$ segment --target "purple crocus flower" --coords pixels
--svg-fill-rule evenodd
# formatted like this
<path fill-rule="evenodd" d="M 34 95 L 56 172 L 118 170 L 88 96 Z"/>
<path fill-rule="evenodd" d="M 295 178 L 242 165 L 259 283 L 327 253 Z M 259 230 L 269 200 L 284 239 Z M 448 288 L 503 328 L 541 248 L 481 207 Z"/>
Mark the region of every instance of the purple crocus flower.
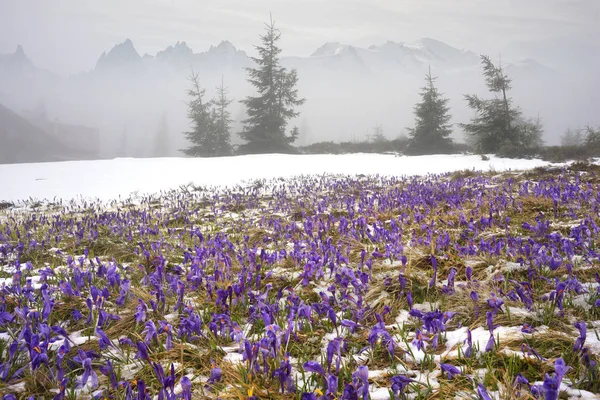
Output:
<path fill-rule="evenodd" d="M 515 377 L 515 382 L 513 385 L 517 390 L 516 396 L 520 396 L 520 394 L 519 389 L 520 391 L 522 386 L 526 386 L 529 391 L 537 398 L 539 396 L 536 396 L 532 389 L 531 385 L 530 385 L 528 380 L 523 375 L 519 374 Z"/>
<path fill-rule="evenodd" d="M 13 321 L 14 317 L 11 313 L 5 311 L 1 311 L 3 312 L 0 312 L 0 326 L 6 325 L 7 324 Z"/>
<path fill-rule="evenodd" d="M 121 337 L 123 338 L 119 338 L 119 344 L 122 346 L 129 345 L 127 346 L 135 347 L 135 345 L 132 340 L 126 337 Z"/>
<path fill-rule="evenodd" d="M 413 306 L 413 301 L 412 292 L 409 290 L 408 289 L 406 296 L 407 302 L 410 310 Z"/>
<path fill-rule="evenodd" d="M 339 371 L 341 359 L 341 346 L 343 339 L 341 338 L 336 338 L 329 342 L 327 349 L 327 362 L 328 372 L 331 372 L 331 366 L 333 359 L 334 355 L 337 355 L 336 362 L 336 366 L 335 370 L 337 374 Z"/>
<path fill-rule="evenodd" d="M 487 312 L 486 314 L 486 318 L 488 329 L 490 333 L 490 337 L 486 346 L 485 351 L 485 352 L 489 352 L 493 350 L 494 348 L 495 343 L 494 334 L 494 330 L 496 326 L 493 323 L 493 318 L 494 314 L 491 312 Z"/>
<path fill-rule="evenodd" d="M 467 344 L 467 347 L 464 353 L 465 357 L 469 358 L 471 357 L 473 352 L 472 339 L 472 333 L 470 329 L 467 329 L 467 339 L 463 342 Z"/>
<path fill-rule="evenodd" d="M 415 333 L 415 338 L 412 342 L 413 346 L 414 346 L 419 350 L 423 350 L 425 347 L 425 342 L 428 342 L 430 339 L 423 334 L 420 329 L 417 329 Z"/>
<path fill-rule="evenodd" d="M 140 379 L 137 382 L 138 397 L 136 398 L 139 400 L 151 400 L 144 381 Z"/>
<path fill-rule="evenodd" d="M 66 397 L 66 390 L 69 378 L 61 378 L 59 382 L 59 388 L 58 386 L 59 391 L 53 398 L 53 400 L 64 400 Z"/>
<path fill-rule="evenodd" d="M 402 273 L 400 273 L 398 278 L 401 290 L 402 292 L 405 288 L 407 283 L 407 280 Z"/>
<path fill-rule="evenodd" d="M 146 319 L 147 312 L 148 308 L 146 304 L 143 300 L 139 299 L 138 300 L 138 304 L 135 315 L 136 321 L 138 324 L 144 322 Z"/>
<path fill-rule="evenodd" d="M 31 362 L 31 369 L 36 370 L 40 365 L 44 364 L 48 365 L 48 360 L 47 349 L 48 343 L 44 341 L 40 341 L 39 335 L 35 334 L 26 339 L 29 350 Z"/>
<path fill-rule="evenodd" d="M 110 360 L 111 359 L 107 360 L 106 364 L 100 367 L 100 372 L 104 375 L 108 377 L 109 377 L 110 385 L 112 389 L 116 389 L 117 387 L 117 381 L 113 366 Z"/>
<path fill-rule="evenodd" d="M 326 393 L 328 396 L 332 396 L 334 399 L 336 395 L 338 390 L 338 377 L 334 375 L 330 374 L 328 377 L 327 382 L 327 393 Z"/>
<path fill-rule="evenodd" d="M 136 341 L 137 352 L 136 357 L 144 360 L 150 362 L 149 355 L 148 349 L 149 351 L 149 349 L 146 343 L 139 341 L 137 343 Z"/>
<path fill-rule="evenodd" d="M 212 385 L 221 381 L 222 375 L 222 370 L 219 368 L 215 366 L 214 361 L 211 361 L 211 365 L 212 367 L 209 378 L 207 382 L 208 384 Z"/>
<path fill-rule="evenodd" d="M 479 294 L 475 291 L 471 291 L 470 294 L 470 298 L 471 298 L 473 302 L 477 303 L 479 300 Z"/>
<path fill-rule="evenodd" d="M 437 261 L 436 257 L 432 254 L 430 257 L 430 259 L 433 269 L 433 274 L 432 278 L 429 283 L 429 288 L 433 288 L 435 285 L 437 277 Z"/>
<path fill-rule="evenodd" d="M 167 337 L 167 339 L 165 345 L 166 349 L 169 350 L 173 347 L 172 341 L 173 333 L 173 326 L 165 321 L 159 321 L 160 331 L 160 333 L 166 333 Z"/>
<path fill-rule="evenodd" d="M 358 324 L 353 321 L 346 319 L 345 319 L 341 321 L 341 325 L 347 328 L 350 332 L 351 333 L 355 333 L 358 327 Z"/>
<path fill-rule="evenodd" d="M 341 397 L 340 395 L 339 400 L 359 400 L 358 393 L 353 383 L 346 383 L 343 391 Z"/>
<path fill-rule="evenodd" d="M 584 363 L 588 369 L 592 371 L 595 377 L 595 371 L 593 371 L 596 365 L 596 363 L 591 357 L 589 347 L 588 349 L 587 347 L 582 349 L 582 355 L 584 362 Z"/>
<path fill-rule="evenodd" d="M 369 395 L 368 366 L 359 366 L 352 376 L 353 385 L 357 390 L 357 394 L 358 396 L 362 395 L 363 400 L 367 400 Z"/>
<path fill-rule="evenodd" d="M 303 364 L 303 368 L 305 371 L 317 373 L 323 376 L 324 378 L 326 375 L 326 373 L 323 367 L 318 362 L 312 361 L 307 361 L 307 362 Z"/>
<path fill-rule="evenodd" d="M 468 266 L 467 265 L 466 272 L 466 277 L 468 281 L 471 281 L 472 279 L 472 275 L 473 271 L 472 267 Z"/>
<path fill-rule="evenodd" d="M 529 311 L 533 310 L 533 301 L 530 295 L 527 293 L 525 291 L 521 285 L 518 285 L 516 288 L 517 295 Z"/>
<path fill-rule="evenodd" d="M 273 372 L 273 377 L 279 378 L 281 392 L 284 393 L 287 386 L 288 392 L 293 392 L 295 389 L 293 381 L 291 377 L 292 368 L 289 359 L 289 353 L 286 353 L 283 359 L 280 364 L 280 367 Z"/>
<path fill-rule="evenodd" d="M 442 291 L 446 294 L 453 294 L 455 291 L 454 287 L 454 283 L 457 271 L 454 267 L 450 269 L 448 277 L 448 284 L 443 286 Z"/>
<path fill-rule="evenodd" d="M 521 331 L 522 333 L 531 334 L 535 332 L 535 328 L 526 323 L 524 323 L 521 329 Z"/>
<path fill-rule="evenodd" d="M 567 366 L 562 358 L 558 358 L 555 363 L 555 372 L 553 376 L 546 374 L 542 387 L 545 398 L 545 400 L 557 400 L 558 398 L 560 386 L 563 378 L 570 368 Z"/>
<path fill-rule="evenodd" d="M 411 383 L 415 381 L 403 375 L 396 375 L 391 378 L 392 386 L 391 384 L 391 389 L 395 399 L 398 399 L 400 395 L 403 399 L 406 398 L 405 393 L 404 394 L 405 388 Z"/>
<path fill-rule="evenodd" d="M 497 297 L 495 293 L 491 293 L 491 298 L 487 300 L 487 304 L 495 311 L 493 312 L 502 311 L 502 304 L 503 306 L 504 302 L 502 299 Z"/>
<path fill-rule="evenodd" d="M 526 385 L 524 386 L 530 387 L 530 384 L 528 380 L 521 374 L 517 374 L 514 385 L 517 386 Z"/>
<path fill-rule="evenodd" d="M 459 375 L 462 375 L 462 371 L 458 368 L 450 364 L 441 363 L 440 366 L 441 370 L 447 374 L 447 379 L 452 380 L 455 376 Z"/>
<path fill-rule="evenodd" d="M 576 352 L 582 350 L 586 340 L 586 335 L 587 327 L 585 322 L 584 321 L 580 321 L 574 324 L 574 325 L 579 331 L 579 337 L 577 338 L 572 351 Z"/>
<path fill-rule="evenodd" d="M 395 351 L 395 342 L 385 327 L 385 324 L 381 315 L 375 314 L 378 322 L 370 331 L 368 337 L 368 341 L 372 349 L 381 337 L 381 341 L 387 348 L 388 352 L 390 356 L 394 357 Z"/>
<path fill-rule="evenodd" d="M 564 315 L 564 310 L 563 303 L 565 291 L 567 287 L 566 283 L 565 282 L 561 282 L 557 284 L 555 292 L 553 292 L 554 296 L 554 299 L 560 311 L 560 316 Z"/>
<path fill-rule="evenodd" d="M 148 320 L 145 324 L 145 330 L 142 332 L 146 334 L 145 338 L 145 342 L 149 344 L 153 341 L 158 342 L 158 334 L 156 326 L 152 320 Z"/>
<path fill-rule="evenodd" d="M 86 353 L 79 349 L 79 357 L 81 360 L 81 364 L 84 370 L 83 374 L 81 376 L 78 380 L 77 385 L 78 388 L 83 388 L 87 383 L 88 379 L 92 378 L 91 379 L 92 388 L 96 388 L 98 385 L 98 377 L 96 373 L 92 367 L 92 359 L 87 356 Z"/>
<path fill-rule="evenodd" d="M 92 324 L 93 310 L 93 302 L 91 298 L 87 298 L 85 302 L 87 307 L 89 311 L 88 318 L 86 322 L 89 326 L 90 325 Z"/>
<path fill-rule="evenodd" d="M 521 352 L 522 350 L 523 354 L 532 355 L 541 361 L 545 361 L 546 359 L 540 355 L 537 351 L 527 344 L 526 343 L 522 343 L 521 346 Z"/>
<path fill-rule="evenodd" d="M 105 333 L 100 327 L 96 327 L 96 333 L 99 338 L 99 345 L 102 350 L 103 350 L 109 347 L 114 347 L 114 346 L 112 342 Z"/>
<path fill-rule="evenodd" d="M 130 289 L 130 280 L 124 280 L 120 283 L 119 296 L 115 301 L 115 304 L 122 307 L 125 303 Z"/>
<path fill-rule="evenodd" d="M 492 400 L 492 399 L 488 393 L 487 390 L 483 384 L 479 383 L 477 389 L 477 393 L 479 397 L 480 400 Z"/>
<path fill-rule="evenodd" d="M 180 382 L 182 389 L 182 391 L 180 395 L 183 400 L 192 400 L 192 384 L 190 379 L 186 376 L 185 376 L 183 377 L 182 377 Z"/>

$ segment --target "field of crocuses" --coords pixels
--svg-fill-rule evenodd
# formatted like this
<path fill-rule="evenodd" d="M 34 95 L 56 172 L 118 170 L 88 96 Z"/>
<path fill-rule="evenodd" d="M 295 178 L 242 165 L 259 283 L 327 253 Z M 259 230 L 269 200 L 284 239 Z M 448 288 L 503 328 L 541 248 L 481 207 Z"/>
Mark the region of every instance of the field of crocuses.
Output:
<path fill-rule="evenodd" d="M 196 399 L 423 399 L 440 398 L 519 399 L 596 398 L 600 390 L 600 193 L 600 168 L 593 165 L 574 165 L 566 169 L 481 174 L 468 171 L 423 177 L 327 176 L 261 181 L 228 189 L 187 188 L 124 202 L 32 202 L 0 210 L 0 392 L 5 398 Z"/>

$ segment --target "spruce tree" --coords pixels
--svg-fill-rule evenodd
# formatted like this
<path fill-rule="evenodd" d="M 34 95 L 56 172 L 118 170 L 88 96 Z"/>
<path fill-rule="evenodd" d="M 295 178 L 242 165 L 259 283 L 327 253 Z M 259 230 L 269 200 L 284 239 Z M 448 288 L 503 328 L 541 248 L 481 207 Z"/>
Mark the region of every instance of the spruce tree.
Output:
<path fill-rule="evenodd" d="M 228 110 L 229 105 L 234 101 L 228 98 L 228 88 L 224 86 L 223 79 L 220 86 L 217 89 L 217 95 L 213 101 L 213 111 L 214 131 L 216 143 L 215 144 L 215 155 L 220 156 L 227 156 L 232 154 L 232 147 L 230 143 L 230 126 L 233 121 L 231 118 L 231 114 Z"/>
<path fill-rule="evenodd" d="M 591 126 L 587 126 L 586 129 L 586 133 L 584 142 L 585 142 L 586 147 L 587 147 L 592 150 L 596 151 L 600 150 L 600 127 L 596 129 L 595 129 Z"/>
<path fill-rule="evenodd" d="M 191 142 L 191 146 L 186 149 L 182 150 L 185 155 L 196 157 L 208 157 L 216 155 L 217 141 L 215 136 L 214 121 L 215 115 L 212 111 L 212 107 L 211 102 L 204 101 L 205 90 L 201 87 L 198 74 L 193 72 L 188 79 L 191 83 L 191 88 L 186 92 L 190 98 L 188 104 L 188 118 L 190 119 L 192 130 L 185 133 L 186 138 Z"/>
<path fill-rule="evenodd" d="M 465 95 L 468 105 L 477 113 L 469 124 L 461 124 L 461 126 L 469 136 L 469 140 L 476 150 L 482 153 L 495 153 L 503 155 L 512 155 L 537 147 L 541 144 L 542 127 L 539 120 L 525 120 L 520 109 L 512 104 L 512 100 L 507 93 L 512 89 L 511 80 L 504 72 L 503 67 L 494 65 L 488 56 L 482 55 L 481 59 L 485 81 L 489 91 L 495 95 L 493 99 L 482 99 L 476 95 Z"/>
<path fill-rule="evenodd" d="M 259 36 L 262 44 L 255 47 L 259 56 L 251 58 L 256 65 L 256 68 L 247 68 L 248 80 L 256 89 L 259 93 L 254 97 L 248 97 L 241 101 L 246 107 L 247 119 L 243 121 L 245 126 L 239 137 L 247 142 L 239 147 L 239 153 L 293 152 L 291 145 L 297 138 L 299 133 L 297 128 L 292 129 L 290 135 L 286 135 L 286 128 L 289 120 L 299 115 L 295 108 L 304 104 L 305 99 L 299 98 L 297 87 L 298 77 L 295 68 L 289 71 L 280 65 L 280 56 L 281 50 L 278 46 L 281 34 L 271 17 L 270 23 L 266 24 L 266 34 Z"/>
<path fill-rule="evenodd" d="M 421 90 L 421 94 L 422 101 L 414 106 L 415 124 L 414 128 L 408 128 L 410 139 L 408 150 L 411 154 L 423 154 L 446 153 L 450 151 L 452 146 L 452 141 L 450 137 L 452 130 L 449 122 L 451 118 L 448 105 L 449 100 L 440 94 L 434 83 L 437 78 L 431 76 L 431 69 L 426 77 L 427 84 Z"/>
<path fill-rule="evenodd" d="M 166 114 L 164 112 L 160 120 L 155 139 L 153 153 L 153 157 L 163 157 L 169 155 L 169 147 L 168 128 Z"/>
<path fill-rule="evenodd" d="M 575 130 L 568 128 L 561 138 L 561 146 L 568 147 L 579 147 L 584 145 L 585 139 L 583 132 L 580 128 Z"/>

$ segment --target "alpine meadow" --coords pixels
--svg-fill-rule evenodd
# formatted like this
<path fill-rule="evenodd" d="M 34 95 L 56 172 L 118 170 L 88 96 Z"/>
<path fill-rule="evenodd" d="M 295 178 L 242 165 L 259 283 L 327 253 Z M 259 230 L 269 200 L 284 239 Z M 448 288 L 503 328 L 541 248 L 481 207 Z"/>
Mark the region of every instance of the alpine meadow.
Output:
<path fill-rule="evenodd" d="M 446 399 L 515 400 L 600 399 L 600 87 L 600 2 L 594 0 L 452 1 L 212 0 L 0 1 L 0 399 L 189 400 L 419 400 Z"/>

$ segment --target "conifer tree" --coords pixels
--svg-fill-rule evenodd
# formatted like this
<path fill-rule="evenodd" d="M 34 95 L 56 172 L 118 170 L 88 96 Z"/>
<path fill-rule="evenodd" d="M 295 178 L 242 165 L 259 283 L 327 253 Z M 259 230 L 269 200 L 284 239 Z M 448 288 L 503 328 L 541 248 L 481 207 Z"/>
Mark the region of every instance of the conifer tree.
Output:
<path fill-rule="evenodd" d="M 561 137 L 561 146 L 571 146 L 576 147 L 583 146 L 585 142 L 585 137 L 581 129 L 568 129 Z"/>
<path fill-rule="evenodd" d="M 154 144 L 153 155 L 155 157 L 163 157 L 169 155 L 169 148 L 168 127 L 166 113 L 163 114 L 159 122 L 158 130 L 157 130 Z"/>
<path fill-rule="evenodd" d="M 281 50 L 278 46 L 281 34 L 271 17 L 270 23 L 266 24 L 266 33 L 260 36 L 261 45 L 255 47 L 259 56 L 251 58 L 257 66 L 253 68 L 247 68 L 248 80 L 256 89 L 258 93 L 255 97 L 250 96 L 241 101 L 246 107 L 248 118 L 243 121 L 245 125 L 239 136 L 247 142 L 239 147 L 239 152 L 244 153 L 292 152 L 291 143 L 297 139 L 299 133 L 297 128 L 293 128 L 289 136 L 286 132 L 287 122 L 300 114 L 295 109 L 304 103 L 305 99 L 299 98 L 297 87 L 298 77 L 295 69 L 289 71 L 280 65 L 280 56 Z"/>
<path fill-rule="evenodd" d="M 477 113 L 469 124 L 461 124 L 461 126 L 469 136 L 469 140 L 478 151 L 484 153 L 497 153 L 508 155 L 530 148 L 535 148 L 541 144 L 542 127 L 539 120 L 525 120 L 520 109 L 512 104 L 512 100 L 507 93 L 512 89 L 511 80 L 505 73 L 502 67 L 494 65 L 488 56 L 482 55 L 481 59 L 485 81 L 489 91 L 495 95 L 493 99 L 482 99 L 476 95 L 465 95 L 468 105 Z"/>
<path fill-rule="evenodd" d="M 232 147 L 230 141 L 230 126 L 233 121 L 231 118 L 231 114 L 228 108 L 233 101 L 228 98 L 228 89 L 222 80 L 221 85 L 217 89 L 217 94 L 212 103 L 213 107 L 214 135 L 216 139 L 215 150 L 215 155 L 220 156 L 227 156 L 232 154 Z"/>
<path fill-rule="evenodd" d="M 408 128 L 410 139 L 408 150 L 412 154 L 422 154 L 445 153 L 451 150 L 452 142 L 450 136 L 452 132 L 450 123 L 449 122 L 451 118 L 448 105 L 449 100 L 440 94 L 434 83 L 437 78 L 432 77 L 430 69 L 426 76 L 427 85 L 421 89 L 421 94 L 422 101 L 414 106 L 415 124 L 414 128 Z"/>
<path fill-rule="evenodd" d="M 212 111 L 212 107 L 210 102 L 204 100 L 205 90 L 201 87 L 198 74 L 193 72 L 188 79 L 191 83 L 191 88 L 186 92 L 190 98 L 188 104 L 188 118 L 190 119 L 192 130 L 185 133 L 186 138 L 191 142 L 191 146 L 186 149 L 182 150 L 185 155 L 196 157 L 207 157 L 216 155 L 217 141 L 215 136 L 214 121 L 215 115 Z"/>
<path fill-rule="evenodd" d="M 586 132 L 585 139 L 584 141 L 586 146 L 590 149 L 596 151 L 600 149 L 600 127 L 596 129 L 595 129 L 591 126 L 587 126 L 586 128 Z"/>
<path fill-rule="evenodd" d="M 379 124 L 376 124 L 372 129 L 372 134 L 368 135 L 368 141 L 371 143 L 386 143 L 388 140 L 383 131 L 383 126 Z"/>

